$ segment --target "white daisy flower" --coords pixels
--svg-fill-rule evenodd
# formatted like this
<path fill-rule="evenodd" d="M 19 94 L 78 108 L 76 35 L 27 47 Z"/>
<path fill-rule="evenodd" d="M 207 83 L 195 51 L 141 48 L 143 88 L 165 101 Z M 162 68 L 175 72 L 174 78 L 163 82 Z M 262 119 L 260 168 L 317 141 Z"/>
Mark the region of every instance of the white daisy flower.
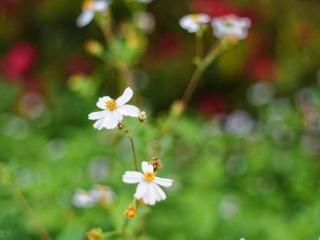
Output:
<path fill-rule="evenodd" d="M 232 15 L 226 15 L 228 16 L 217 17 L 212 20 L 212 25 L 215 36 L 219 38 L 227 38 L 229 37 L 237 39 L 242 39 L 246 38 L 248 34 L 248 30 L 251 26 L 251 22 L 249 18 L 243 17 L 239 17 Z"/>
<path fill-rule="evenodd" d="M 80 189 L 78 190 L 77 190 L 73 197 L 72 202 L 75 207 L 82 208 L 88 208 L 92 207 L 95 203 L 95 201 L 92 197 L 90 193 L 84 190 Z"/>
<path fill-rule="evenodd" d="M 184 29 L 191 33 L 199 32 L 201 25 L 209 23 L 211 19 L 209 15 L 201 13 L 199 14 L 193 14 L 187 15 L 181 18 L 179 22 L 179 25 Z"/>
<path fill-rule="evenodd" d="M 93 19 L 96 12 L 103 12 L 108 8 L 109 4 L 109 0 L 84 0 L 82 7 L 82 11 L 78 18 L 77 19 L 76 23 L 78 27 L 83 27 L 89 24 Z"/>
<path fill-rule="evenodd" d="M 135 199 L 142 200 L 145 204 L 149 205 L 153 205 L 157 202 L 166 199 L 166 196 L 163 190 L 158 186 L 168 187 L 172 187 L 173 180 L 164 178 L 156 177 L 153 166 L 144 161 L 141 165 L 143 173 L 135 171 L 126 171 L 122 178 L 123 182 L 130 184 L 138 184 L 136 191 L 134 195 Z"/>
<path fill-rule="evenodd" d="M 99 108 L 104 110 L 102 111 L 94 112 L 89 114 L 88 117 L 91 120 L 96 120 L 93 127 L 99 130 L 103 128 L 112 129 L 116 128 L 118 124 L 122 121 L 124 115 L 125 116 L 138 117 L 140 112 L 138 108 L 132 105 L 126 104 L 133 96 L 133 92 L 131 88 L 127 87 L 124 92 L 122 96 L 121 96 L 115 100 L 108 96 L 100 97 L 96 105 Z"/>

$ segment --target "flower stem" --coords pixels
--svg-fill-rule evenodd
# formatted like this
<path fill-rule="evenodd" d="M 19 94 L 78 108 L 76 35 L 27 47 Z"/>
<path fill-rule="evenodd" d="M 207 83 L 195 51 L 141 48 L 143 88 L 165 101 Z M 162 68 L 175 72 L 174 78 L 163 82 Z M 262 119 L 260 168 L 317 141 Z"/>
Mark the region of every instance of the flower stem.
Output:
<path fill-rule="evenodd" d="M 30 217 L 32 219 L 33 219 L 39 232 L 39 234 L 43 240 L 52 240 L 48 232 L 43 226 L 41 222 L 36 213 L 35 213 L 30 205 L 23 195 L 19 188 L 13 183 L 11 183 L 11 189 L 14 196 L 17 201 L 25 211 Z"/>
<path fill-rule="evenodd" d="M 133 158 L 135 169 L 136 171 L 140 170 L 138 168 L 138 160 L 137 160 L 135 147 L 132 135 L 130 134 L 128 134 L 128 138 L 129 138 L 132 150 Z"/>
<path fill-rule="evenodd" d="M 115 47 L 114 46 L 115 36 L 112 29 L 112 18 L 111 13 L 112 12 L 108 11 L 100 17 L 97 22 L 102 32 L 106 42 L 108 44 L 111 54 L 114 55 L 113 51 Z M 134 77 L 130 68 L 127 63 L 117 61 L 117 59 L 114 59 L 114 67 L 117 69 L 121 76 L 124 82 L 134 90 L 135 90 Z"/>
<path fill-rule="evenodd" d="M 191 78 L 182 98 L 182 102 L 186 105 L 188 104 L 200 80 L 203 73 L 207 68 L 223 51 L 227 49 L 227 44 L 224 43 L 226 42 L 221 42 L 218 46 L 212 49 L 208 54 L 197 66 L 194 72 L 193 73 Z"/>

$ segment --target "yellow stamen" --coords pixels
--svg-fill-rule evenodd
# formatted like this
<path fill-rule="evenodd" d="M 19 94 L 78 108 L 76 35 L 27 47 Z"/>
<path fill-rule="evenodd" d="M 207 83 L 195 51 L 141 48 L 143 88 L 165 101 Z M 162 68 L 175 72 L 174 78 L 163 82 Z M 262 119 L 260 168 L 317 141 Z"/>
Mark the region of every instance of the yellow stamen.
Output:
<path fill-rule="evenodd" d="M 144 174 L 144 179 L 148 182 L 150 182 L 154 180 L 155 176 L 155 174 L 151 172 L 148 172 Z"/>
<path fill-rule="evenodd" d="M 107 101 L 106 104 L 106 108 L 111 111 L 115 110 L 117 108 L 117 104 L 115 100 L 111 99 Z"/>
<path fill-rule="evenodd" d="M 200 17 L 200 15 L 198 14 L 192 14 L 191 17 L 192 21 L 195 22 L 199 21 Z"/>
<path fill-rule="evenodd" d="M 95 3 L 91 0 L 86 0 L 84 1 L 82 6 L 83 10 L 88 10 L 92 8 L 94 4 Z"/>

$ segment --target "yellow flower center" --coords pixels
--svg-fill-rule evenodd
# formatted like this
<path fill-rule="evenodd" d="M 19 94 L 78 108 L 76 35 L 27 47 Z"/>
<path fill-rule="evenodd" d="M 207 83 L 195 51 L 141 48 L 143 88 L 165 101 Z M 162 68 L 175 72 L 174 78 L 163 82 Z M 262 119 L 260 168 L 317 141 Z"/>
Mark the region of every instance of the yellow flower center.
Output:
<path fill-rule="evenodd" d="M 88 10 L 92 8 L 93 8 L 94 2 L 91 0 L 85 0 L 83 3 L 82 7 L 84 10 Z"/>
<path fill-rule="evenodd" d="M 117 108 L 117 104 L 115 100 L 111 99 L 107 101 L 106 104 L 106 108 L 111 111 L 115 110 Z"/>
<path fill-rule="evenodd" d="M 150 182 L 154 180 L 155 176 L 155 174 L 151 172 L 148 172 L 144 174 L 144 179 L 148 182 Z"/>
<path fill-rule="evenodd" d="M 200 15 L 198 14 L 193 14 L 192 13 L 191 18 L 193 22 L 196 22 L 200 19 Z"/>

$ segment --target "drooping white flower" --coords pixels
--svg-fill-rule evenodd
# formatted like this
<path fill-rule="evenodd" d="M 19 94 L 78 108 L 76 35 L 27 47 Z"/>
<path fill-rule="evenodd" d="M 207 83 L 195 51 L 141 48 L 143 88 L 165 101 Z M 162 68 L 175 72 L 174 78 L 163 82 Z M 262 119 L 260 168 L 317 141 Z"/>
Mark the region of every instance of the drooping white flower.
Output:
<path fill-rule="evenodd" d="M 96 120 L 93 127 L 99 130 L 103 128 L 109 129 L 113 129 L 117 127 L 118 123 L 122 122 L 123 116 L 139 117 L 140 110 L 136 107 L 132 105 L 126 104 L 133 96 L 133 92 L 131 88 L 127 87 L 124 92 L 122 96 L 121 96 L 115 100 L 109 97 L 110 96 L 101 97 L 96 104 L 98 108 L 103 109 L 103 111 L 94 112 L 89 114 L 89 120 Z"/>
<path fill-rule="evenodd" d="M 187 15 L 181 18 L 179 22 L 179 25 L 184 29 L 191 33 L 199 32 L 201 25 L 209 23 L 211 19 L 209 15 L 201 13 L 199 14 L 193 14 Z"/>
<path fill-rule="evenodd" d="M 167 187 L 171 187 L 174 180 L 164 178 L 156 177 L 153 166 L 144 161 L 141 165 L 143 173 L 135 171 L 126 171 L 122 178 L 123 182 L 130 184 L 138 184 L 136 191 L 134 195 L 135 199 L 142 200 L 145 204 L 149 205 L 153 205 L 157 202 L 166 199 L 166 196 L 163 190 L 158 186 Z"/>
<path fill-rule="evenodd" d="M 108 8 L 109 4 L 109 0 L 84 0 L 82 7 L 82 11 L 78 18 L 77 19 L 76 23 L 78 27 L 83 27 L 89 24 L 93 19 L 96 12 L 103 12 Z"/>
<path fill-rule="evenodd" d="M 243 17 L 238 17 L 234 15 L 225 15 L 227 16 L 217 17 L 212 20 L 212 25 L 215 36 L 219 38 L 225 38 L 232 37 L 230 38 L 242 39 L 246 38 L 248 34 L 248 30 L 251 26 L 251 22 L 249 18 Z"/>
<path fill-rule="evenodd" d="M 75 207 L 82 208 L 88 208 L 92 207 L 95 203 L 95 201 L 92 197 L 90 193 L 84 190 L 80 189 L 78 190 L 77 190 L 73 197 L 72 202 L 73 203 Z"/>

